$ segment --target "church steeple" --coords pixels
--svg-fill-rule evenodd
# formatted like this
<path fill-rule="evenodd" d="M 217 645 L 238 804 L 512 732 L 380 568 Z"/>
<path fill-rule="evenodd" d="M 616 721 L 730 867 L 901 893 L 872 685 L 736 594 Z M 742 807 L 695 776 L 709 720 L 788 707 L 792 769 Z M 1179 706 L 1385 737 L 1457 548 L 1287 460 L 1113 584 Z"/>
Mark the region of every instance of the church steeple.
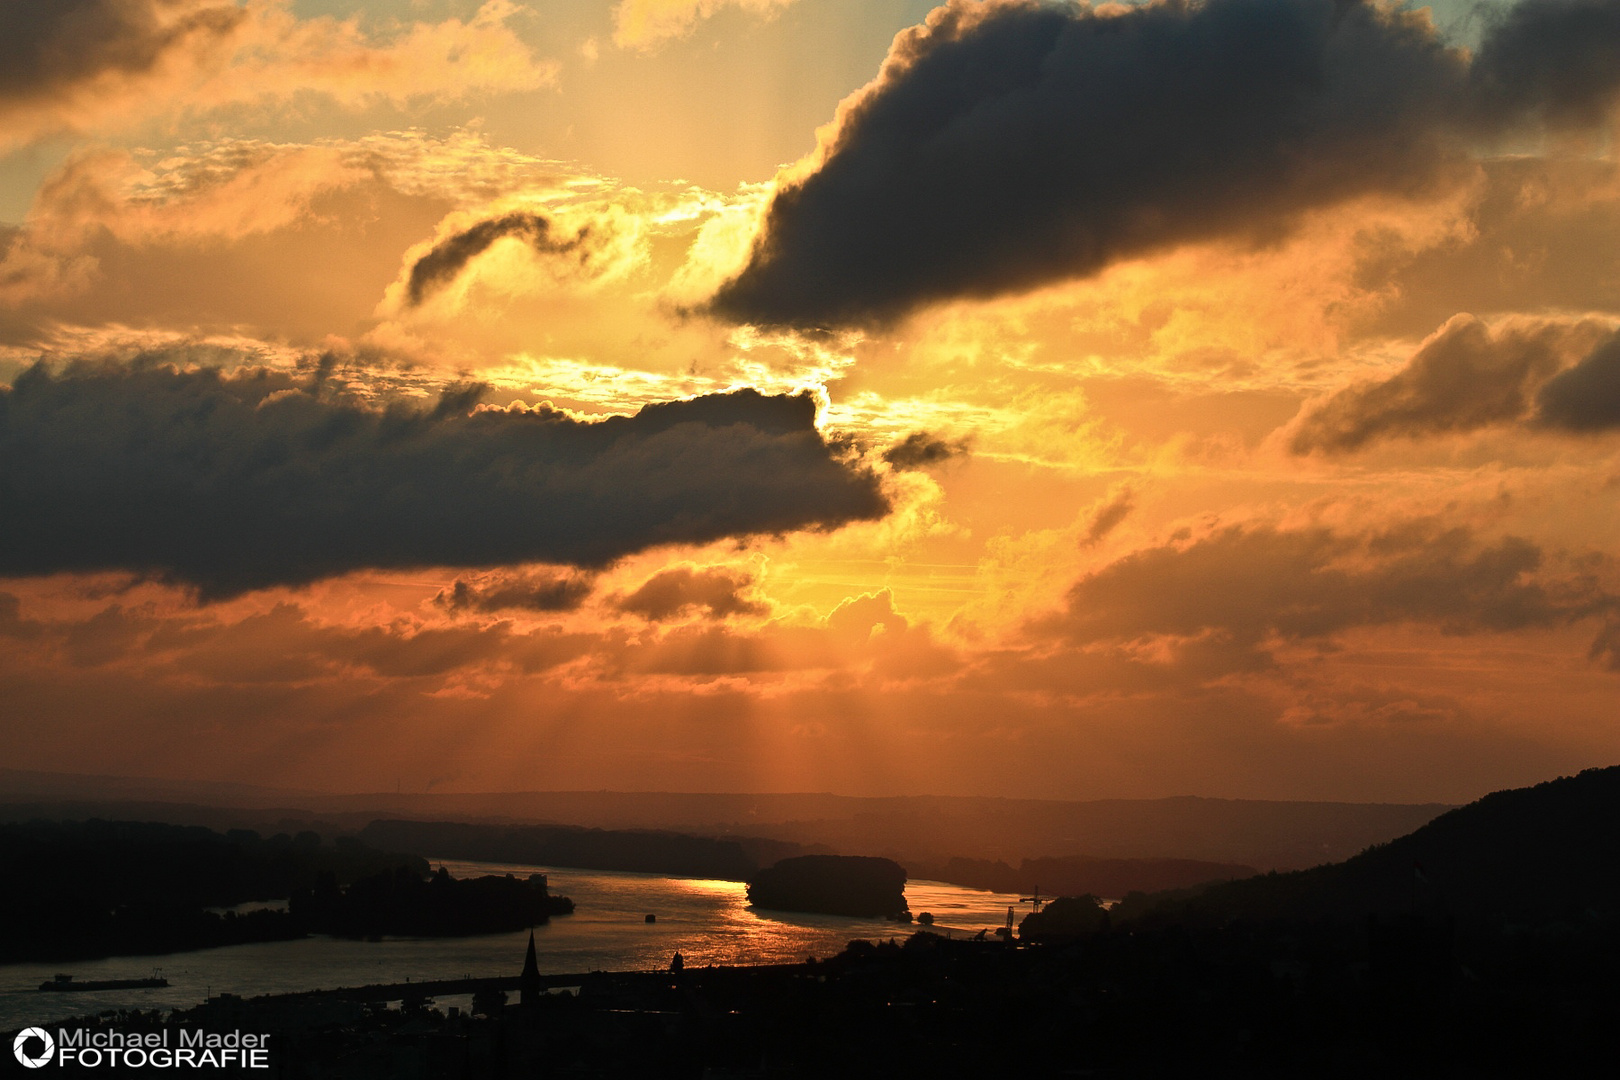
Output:
<path fill-rule="evenodd" d="M 533 1005 L 537 1003 L 542 991 L 533 931 L 531 927 L 524 966 L 520 978 L 520 1002 L 524 1005 Z"/>

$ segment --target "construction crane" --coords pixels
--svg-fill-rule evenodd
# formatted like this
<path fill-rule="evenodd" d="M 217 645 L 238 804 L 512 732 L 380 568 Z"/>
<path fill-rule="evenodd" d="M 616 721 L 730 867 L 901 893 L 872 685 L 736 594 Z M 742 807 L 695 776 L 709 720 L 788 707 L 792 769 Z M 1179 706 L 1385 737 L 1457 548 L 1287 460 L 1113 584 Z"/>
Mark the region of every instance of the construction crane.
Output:
<path fill-rule="evenodd" d="M 996 935 L 1010 942 L 1014 937 L 1015 911 L 1014 906 L 1008 905 L 1005 924 L 994 931 Z M 1050 898 L 1042 898 L 1037 883 L 1032 896 L 1020 898 L 1018 903 L 1031 903 L 1034 912 L 1038 913 L 1044 904 L 1050 903 Z"/>

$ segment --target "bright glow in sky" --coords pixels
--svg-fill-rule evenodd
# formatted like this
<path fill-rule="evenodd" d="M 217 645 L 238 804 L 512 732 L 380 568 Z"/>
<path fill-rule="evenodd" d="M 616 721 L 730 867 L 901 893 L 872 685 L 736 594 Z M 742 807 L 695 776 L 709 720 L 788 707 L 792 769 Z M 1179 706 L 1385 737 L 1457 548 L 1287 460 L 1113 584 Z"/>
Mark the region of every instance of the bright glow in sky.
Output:
<path fill-rule="evenodd" d="M 1620 0 L 1525 0 L 1484 12 L 1292 0 L 1112 5 L 957 0 L 936 11 L 908 0 L 299 0 L 40 0 L 0 12 L 0 473 L 0 707 L 9 767 L 356 790 L 598 789 L 1454 800 L 1620 759 L 1620 277 Z"/>

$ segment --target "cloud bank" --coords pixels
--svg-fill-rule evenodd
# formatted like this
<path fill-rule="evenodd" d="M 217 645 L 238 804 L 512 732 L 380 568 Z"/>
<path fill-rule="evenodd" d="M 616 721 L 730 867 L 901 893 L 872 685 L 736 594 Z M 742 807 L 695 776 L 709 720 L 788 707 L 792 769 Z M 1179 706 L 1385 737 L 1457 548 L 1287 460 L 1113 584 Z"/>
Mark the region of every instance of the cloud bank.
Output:
<path fill-rule="evenodd" d="M 352 107 L 385 100 L 397 103 L 428 98 L 451 99 L 484 92 L 533 90 L 555 82 L 556 65 L 537 59 L 507 24 L 521 9 L 507 0 L 488 0 L 468 19 L 406 23 L 384 39 L 363 30 L 360 18 L 298 17 L 288 4 L 271 0 L 31 0 L 0 5 L 0 146 L 67 131 L 87 131 L 141 120 L 156 114 L 212 110 L 224 105 L 282 100 L 313 92 Z"/>
<path fill-rule="evenodd" d="M 1473 316 L 1458 315 L 1425 341 L 1405 367 L 1387 379 L 1346 387 L 1304 415 L 1289 444 L 1295 453 L 1356 451 L 1377 440 L 1468 432 L 1521 421 L 1548 430 L 1595 432 L 1620 427 L 1620 337 L 1592 323 L 1508 325 L 1494 332 Z M 1560 372 L 1572 354 L 1580 361 Z"/>
<path fill-rule="evenodd" d="M 648 406 L 634 416 L 587 423 L 547 408 L 471 411 L 482 388 L 451 390 L 432 409 L 372 408 L 259 369 L 229 376 L 214 369 L 183 370 L 147 361 L 127 366 L 81 363 L 58 374 L 36 364 L 0 394 L 0 577 L 118 569 L 191 586 L 207 599 L 270 586 L 297 585 L 363 568 L 482 567 L 537 562 L 594 567 L 656 545 L 824 528 L 881 516 L 888 508 L 874 474 L 845 463 L 815 428 L 815 404 L 809 396 L 767 396 L 750 390 Z"/>
<path fill-rule="evenodd" d="M 1616 0 L 1526 0 L 1488 31 L 1477 63 L 1439 41 L 1425 15 L 1349 0 L 1171 0 L 1141 5 L 1059 6 L 1029 0 L 951 1 L 896 39 L 877 79 L 843 105 L 810 171 L 784 176 L 744 270 L 715 293 L 711 310 L 735 321 L 804 327 L 889 324 L 922 304 L 958 298 L 983 298 L 1099 271 L 1113 262 L 1180 243 L 1229 237 L 1265 240 L 1303 211 L 1368 193 L 1408 194 L 1424 190 L 1480 136 L 1498 134 L 1525 120 L 1590 121 L 1607 107 L 1620 83 L 1613 61 Z"/>
<path fill-rule="evenodd" d="M 1196 540 L 1140 549 L 1080 579 L 1069 590 L 1065 614 L 1044 627 L 1079 644 L 1130 640 L 1157 635 L 1211 644 L 1233 652 L 1230 662 L 1270 663 L 1267 642 L 1321 640 L 1351 628 L 1408 623 L 1430 625 L 1452 634 L 1510 631 L 1563 625 L 1617 611 L 1620 599 L 1594 579 L 1578 574 L 1561 579 L 1549 573 L 1541 546 L 1514 535 L 1488 541 L 1469 529 L 1413 520 L 1381 531 L 1353 532 L 1321 527 L 1288 528 L 1270 524 L 1225 527 Z"/>
<path fill-rule="evenodd" d="M 1608 113 L 1620 88 L 1620 4 L 1612 0 L 1526 0 L 1495 17 L 1470 72 L 1478 106 L 1488 118 L 1509 117 L 1563 126 L 1599 123 Z"/>

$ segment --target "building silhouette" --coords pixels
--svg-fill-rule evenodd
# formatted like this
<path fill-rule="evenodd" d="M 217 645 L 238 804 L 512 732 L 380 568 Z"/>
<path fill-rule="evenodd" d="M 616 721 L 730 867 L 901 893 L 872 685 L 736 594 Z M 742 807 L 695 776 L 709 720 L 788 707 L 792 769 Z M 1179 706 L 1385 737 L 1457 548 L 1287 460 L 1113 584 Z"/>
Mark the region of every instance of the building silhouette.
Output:
<path fill-rule="evenodd" d="M 538 1003 L 542 994 L 541 978 L 538 966 L 534 936 L 532 928 L 528 942 L 525 960 L 520 979 L 520 1004 L 524 1006 L 533 1006 Z"/>

